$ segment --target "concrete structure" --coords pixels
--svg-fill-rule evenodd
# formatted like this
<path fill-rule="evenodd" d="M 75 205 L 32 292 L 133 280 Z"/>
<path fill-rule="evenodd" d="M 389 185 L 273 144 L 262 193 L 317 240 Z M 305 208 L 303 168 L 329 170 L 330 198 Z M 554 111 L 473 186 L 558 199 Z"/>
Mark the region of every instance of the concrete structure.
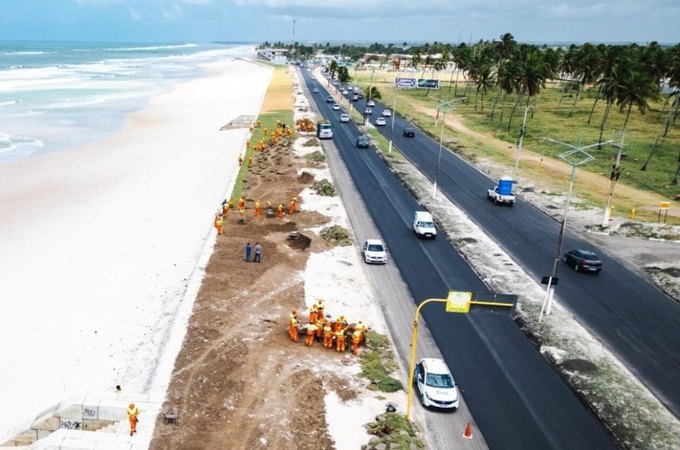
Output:
<path fill-rule="evenodd" d="M 288 56 L 289 50 L 280 48 L 266 48 L 264 49 L 257 49 L 258 58 L 267 60 L 276 64 L 288 64 Z"/>
<path fill-rule="evenodd" d="M 94 395 L 88 394 L 71 398 L 54 405 L 13 430 L 7 436 L 0 438 L 0 447 L 29 449 L 34 450 L 89 449 L 102 448 L 139 450 L 148 448 L 153 435 L 154 425 L 162 404 L 153 402 L 146 396 L 132 394 L 112 393 Z M 134 436 L 130 436 L 127 411 L 129 403 L 135 403 L 140 412 L 137 430 Z"/>

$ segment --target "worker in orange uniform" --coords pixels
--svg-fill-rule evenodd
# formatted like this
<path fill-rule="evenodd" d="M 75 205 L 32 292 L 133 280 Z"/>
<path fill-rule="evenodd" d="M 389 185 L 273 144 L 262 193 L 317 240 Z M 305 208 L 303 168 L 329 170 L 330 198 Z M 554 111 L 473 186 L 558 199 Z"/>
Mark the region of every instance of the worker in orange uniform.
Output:
<path fill-rule="evenodd" d="M 317 306 L 315 302 L 310 309 L 309 317 L 309 321 L 313 323 L 316 323 L 317 319 Z"/>
<path fill-rule="evenodd" d="M 251 155 L 248 159 L 248 167 L 252 167 L 253 159 Z"/>
<path fill-rule="evenodd" d="M 130 403 L 128 408 L 127 413 L 129 419 L 130 427 L 130 437 L 136 432 L 136 428 L 138 421 L 139 410 L 134 403 Z"/>
<path fill-rule="evenodd" d="M 294 342 L 298 343 L 298 330 L 297 325 L 298 327 L 297 316 L 297 311 L 293 309 L 289 317 L 289 333 L 290 339 Z"/>
<path fill-rule="evenodd" d="M 215 215 L 214 224 L 215 228 L 217 229 L 217 233 L 218 235 L 222 235 L 223 227 L 223 220 L 222 215 L 218 213 L 218 214 Z"/>
<path fill-rule="evenodd" d="M 367 330 L 367 327 L 363 324 L 362 320 L 359 320 L 357 324 L 354 326 L 354 330 L 360 332 L 360 342 L 364 340 L 365 338 L 365 334 Z"/>
<path fill-rule="evenodd" d="M 344 315 L 340 315 L 342 316 L 339 316 L 335 324 L 335 328 L 334 331 L 336 331 L 336 332 L 341 329 L 347 327 L 346 319 L 345 319 Z"/>
<path fill-rule="evenodd" d="M 243 156 L 239 154 L 238 158 L 239 166 L 241 166 L 243 162 Z"/>
<path fill-rule="evenodd" d="M 293 201 L 291 199 L 288 210 L 288 214 L 291 215 L 295 212 L 295 205 Z"/>
<path fill-rule="evenodd" d="M 239 209 L 241 209 L 245 208 L 245 200 L 241 195 L 238 200 L 238 205 Z"/>
<path fill-rule="evenodd" d="M 284 212 L 284 208 L 282 204 L 279 204 L 278 208 L 277 206 L 277 218 L 282 219 L 283 217 Z"/>
<path fill-rule="evenodd" d="M 323 302 L 323 299 L 318 299 L 317 302 L 317 317 L 325 318 L 325 306 Z"/>
<path fill-rule="evenodd" d="M 359 342 L 360 344 L 362 338 L 362 334 L 360 331 L 356 330 L 352 333 L 352 353 L 356 355 L 358 354 L 358 350 Z"/>
<path fill-rule="evenodd" d="M 330 322 L 325 320 L 324 325 L 322 330 L 323 336 L 323 346 L 326 348 L 332 348 L 332 341 L 333 333 Z"/>
<path fill-rule="evenodd" d="M 233 209 L 233 201 L 234 200 L 230 199 L 228 201 L 228 206 L 229 210 Z"/>
<path fill-rule="evenodd" d="M 320 342 L 322 338 L 324 322 L 323 318 L 319 317 L 317 317 L 316 328 L 316 337 Z"/>
<path fill-rule="evenodd" d="M 316 324 L 311 322 L 309 322 L 306 326 L 306 338 L 305 345 L 308 346 L 312 346 L 314 341 L 314 338 L 316 330 Z"/>
<path fill-rule="evenodd" d="M 268 134 L 268 129 L 266 126 L 263 130 L 264 137 L 265 136 L 269 135 Z"/>
<path fill-rule="evenodd" d="M 227 200 L 225 200 L 222 204 L 222 213 L 224 217 L 227 217 L 229 212 L 229 206 Z"/>
<path fill-rule="evenodd" d="M 247 139 L 246 142 L 246 150 L 248 150 L 250 145 L 250 139 Z"/>
<path fill-rule="evenodd" d="M 259 200 L 256 200 L 255 205 L 255 211 L 254 213 L 256 217 L 260 217 L 261 215 L 261 208 Z"/>
<path fill-rule="evenodd" d="M 246 211 L 244 208 L 240 208 L 238 212 L 239 214 L 239 221 L 244 224 L 246 216 Z"/>
<path fill-rule="evenodd" d="M 346 328 L 341 328 L 335 331 L 334 333 L 336 340 L 336 351 L 339 352 L 344 352 L 346 351 L 345 340 L 345 331 L 348 329 L 345 327 Z"/>

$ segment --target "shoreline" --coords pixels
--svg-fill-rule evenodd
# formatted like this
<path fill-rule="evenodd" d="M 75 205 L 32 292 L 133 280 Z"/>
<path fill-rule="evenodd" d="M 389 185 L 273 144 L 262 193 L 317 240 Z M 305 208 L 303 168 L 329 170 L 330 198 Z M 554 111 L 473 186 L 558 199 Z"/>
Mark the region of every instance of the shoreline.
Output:
<path fill-rule="evenodd" d="M 187 284 L 212 233 L 212 215 L 224 195 L 246 137 L 247 129 L 219 131 L 221 126 L 241 114 L 257 115 L 271 75 L 271 68 L 231 59 L 203 65 L 203 77 L 175 84 L 172 89 L 150 98 L 145 107 L 130 114 L 122 130 L 104 140 L 0 165 L 0 216 L 1 253 L 0 272 L 6 301 L 0 309 L 3 319 L 0 334 L 8 364 L 0 380 L 0 394 L 13 409 L 0 414 L 0 435 L 47 406 L 76 392 L 108 390 L 119 383 L 128 393 L 141 392 L 152 384 L 161 356 L 166 352 L 164 335 L 169 331 L 187 288 Z"/>

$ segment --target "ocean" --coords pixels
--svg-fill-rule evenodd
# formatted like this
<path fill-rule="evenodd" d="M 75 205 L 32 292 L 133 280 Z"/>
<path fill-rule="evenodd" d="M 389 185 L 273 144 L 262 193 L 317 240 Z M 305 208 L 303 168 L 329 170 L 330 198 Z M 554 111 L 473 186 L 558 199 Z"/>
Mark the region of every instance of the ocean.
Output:
<path fill-rule="evenodd" d="M 220 59 L 249 58 L 255 55 L 255 44 L 227 44 L 181 43 L 177 44 L 7 41 L 0 41 L 0 164 L 69 148 L 104 138 L 120 130 L 128 114 L 143 107 L 151 96 L 161 93 L 175 83 L 201 76 L 200 64 Z"/>

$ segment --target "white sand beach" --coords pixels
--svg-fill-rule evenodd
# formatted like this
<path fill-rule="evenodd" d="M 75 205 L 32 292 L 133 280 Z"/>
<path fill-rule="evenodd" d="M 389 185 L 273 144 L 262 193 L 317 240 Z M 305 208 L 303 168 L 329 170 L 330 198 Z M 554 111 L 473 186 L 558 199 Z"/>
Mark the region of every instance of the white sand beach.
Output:
<path fill-rule="evenodd" d="M 0 165 L 0 386 L 0 435 L 60 400 L 77 393 L 112 390 L 119 383 L 127 393 L 148 391 L 188 281 L 205 246 L 213 239 L 212 218 L 237 170 L 237 155 L 243 148 L 248 129 L 220 131 L 220 127 L 242 114 L 257 116 L 272 73 L 270 68 L 238 60 L 206 65 L 206 77 L 176 85 L 170 92 L 154 97 L 144 109 L 131 115 L 123 131 L 101 142 L 38 157 Z"/>

